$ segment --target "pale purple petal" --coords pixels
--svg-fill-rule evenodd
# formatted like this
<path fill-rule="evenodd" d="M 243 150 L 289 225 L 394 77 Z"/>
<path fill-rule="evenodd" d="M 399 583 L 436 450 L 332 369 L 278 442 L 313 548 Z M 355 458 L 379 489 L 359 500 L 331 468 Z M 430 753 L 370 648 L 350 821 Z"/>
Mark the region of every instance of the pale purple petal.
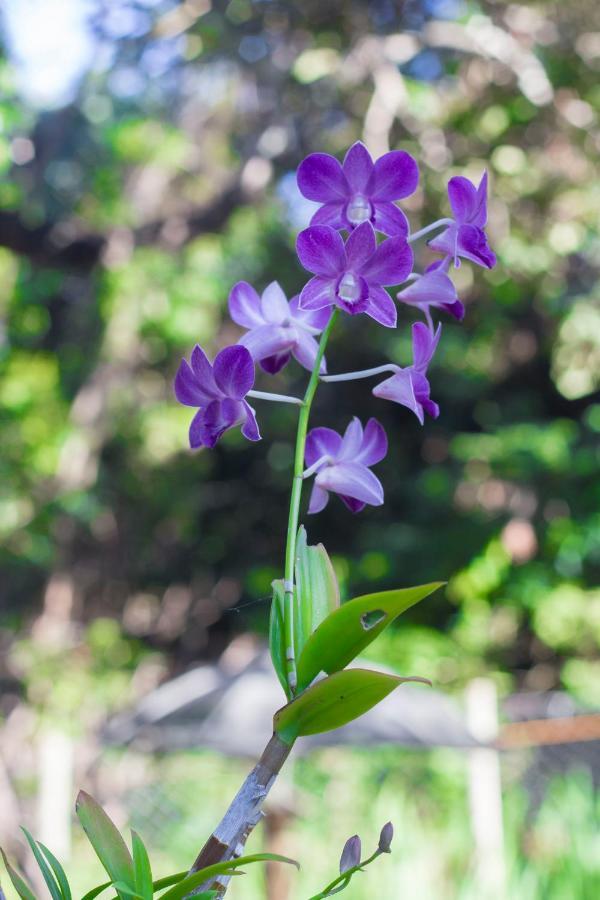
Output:
<path fill-rule="evenodd" d="M 380 324 L 386 327 L 392 328 L 396 327 L 397 321 L 397 312 L 395 304 L 385 289 L 375 285 L 370 285 L 369 304 L 364 312 Z"/>
<path fill-rule="evenodd" d="M 439 414 L 439 406 L 430 399 L 430 386 L 428 381 L 424 374 L 413 369 L 411 375 L 414 392 L 417 402 L 430 417 L 437 418 Z"/>
<path fill-rule="evenodd" d="M 264 323 L 264 320 L 261 309 L 261 301 L 259 295 L 251 285 L 244 281 L 240 281 L 232 289 L 229 296 L 229 309 L 231 317 L 238 325 L 247 328 L 251 328 Z"/>
<path fill-rule="evenodd" d="M 318 343 L 311 335 L 299 328 L 297 331 L 296 342 L 292 352 L 297 361 L 305 368 L 310 371 L 312 371 L 318 350 Z M 320 365 L 320 374 L 326 374 L 327 371 L 325 358 L 323 358 Z"/>
<path fill-rule="evenodd" d="M 370 178 L 374 168 L 372 159 L 366 147 L 361 142 L 357 142 L 347 151 L 342 167 L 351 191 L 356 192 L 365 193 Z"/>
<path fill-rule="evenodd" d="M 393 151 L 385 154 L 376 161 L 368 192 L 373 200 L 397 200 L 408 196 L 416 190 L 419 176 L 417 163 L 411 155 L 403 151 Z"/>
<path fill-rule="evenodd" d="M 335 201 L 327 203 L 320 207 L 313 215 L 310 222 L 311 225 L 326 225 L 338 229 L 345 227 L 343 213 L 345 203 L 341 201 Z"/>
<path fill-rule="evenodd" d="M 312 226 L 302 231 L 298 236 L 296 246 L 299 260 L 307 270 L 315 274 L 329 277 L 333 277 L 341 273 L 346 268 L 346 256 L 342 239 L 338 232 L 327 226 Z"/>
<path fill-rule="evenodd" d="M 329 498 L 329 494 L 314 483 L 313 485 L 310 497 L 308 511 L 309 514 L 315 514 L 323 510 L 327 505 Z"/>
<path fill-rule="evenodd" d="M 322 276 L 315 276 L 303 287 L 299 300 L 299 305 L 300 309 L 312 312 L 326 309 L 330 315 L 331 309 L 331 305 L 335 299 L 335 285 L 336 279 L 327 278 Z"/>
<path fill-rule="evenodd" d="M 448 193 L 450 204 L 454 218 L 458 224 L 467 223 L 471 221 L 471 217 L 475 211 L 477 206 L 477 193 L 476 189 L 469 179 L 462 176 L 456 176 L 451 178 L 448 184 Z"/>
<path fill-rule="evenodd" d="M 348 185 L 340 164 L 338 160 L 328 154 L 320 153 L 313 153 L 304 159 L 298 169 L 297 178 L 299 189 L 305 197 L 311 200 L 324 203 L 330 202 L 347 195 L 348 191 Z"/>
<path fill-rule="evenodd" d="M 341 436 L 334 430 L 326 427 L 319 427 L 311 429 L 308 434 L 305 447 L 305 460 L 307 468 L 311 466 L 324 456 L 328 456 L 335 459 L 340 451 L 342 440 Z"/>
<path fill-rule="evenodd" d="M 376 386 L 372 392 L 374 396 L 401 404 L 414 412 L 422 425 L 424 421 L 423 407 L 417 402 L 414 390 L 410 370 L 404 369 L 393 375 Z"/>
<path fill-rule="evenodd" d="M 253 359 L 247 348 L 238 344 L 224 349 L 216 357 L 213 366 L 214 375 L 216 384 L 225 395 L 236 400 L 241 400 L 253 386 L 255 376 Z"/>
<path fill-rule="evenodd" d="M 484 228 L 487 222 L 487 188 L 488 178 L 487 171 L 484 171 L 477 190 L 475 205 L 470 223 L 480 228 Z"/>
<path fill-rule="evenodd" d="M 386 201 L 377 201 L 373 203 L 374 215 L 373 225 L 375 229 L 387 235 L 407 238 L 409 231 L 409 223 L 404 213 L 397 206 L 390 202 Z"/>
<path fill-rule="evenodd" d="M 454 303 L 457 298 L 456 289 L 451 279 L 442 271 L 437 269 L 425 273 L 397 294 L 398 299 L 406 304 L 439 306 L 443 304 Z"/>
<path fill-rule="evenodd" d="M 316 310 L 305 309 L 299 306 L 299 295 L 295 295 L 290 301 L 289 306 L 289 311 L 292 318 L 300 327 L 307 327 L 322 331 L 328 324 L 332 312 L 331 308 L 323 308 Z"/>
<path fill-rule="evenodd" d="M 212 391 L 216 397 L 218 394 L 218 390 L 215 384 L 213 371 L 213 367 L 205 353 L 199 345 L 195 345 L 191 355 L 191 366 L 193 371 L 201 386 L 207 391 Z"/>
<path fill-rule="evenodd" d="M 399 284 L 405 280 L 412 270 L 413 264 L 413 253 L 408 243 L 401 237 L 392 237 L 384 241 L 379 245 L 371 258 L 363 268 L 361 274 L 370 281 L 383 285 Z"/>
<path fill-rule="evenodd" d="M 290 351 L 295 343 L 295 329 L 276 325 L 262 325 L 252 329 L 240 338 L 239 345 L 245 347 L 256 362 L 278 354 Z"/>
<path fill-rule="evenodd" d="M 315 484 L 322 489 L 340 494 L 373 505 L 382 505 L 384 500 L 383 489 L 380 481 L 366 466 L 356 463 L 346 461 L 326 466 L 319 471 L 315 479 Z"/>
<path fill-rule="evenodd" d="M 368 466 L 372 466 L 379 462 L 386 456 L 388 449 L 388 443 L 386 434 L 382 425 L 374 418 L 370 418 L 365 427 L 361 446 L 358 453 L 353 457 L 355 462 Z"/>
<path fill-rule="evenodd" d="M 349 423 L 343 436 L 340 450 L 337 458 L 340 460 L 347 460 L 351 461 L 355 459 L 360 450 L 363 440 L 363 429 L 360 420 L 355 416 Z"/>
<path fill-rule="evenodd" d="M 424 324 L 419 322 L 412 325 L 412 336 L 414 368 L 418 371 L 425 371 L 433 356 L 438 345 L 441 334 L 441 324 L 438 324 L 435 334 Z"/>
<path fill-rule="evenodd" d="M 455 267 L 459 266 L 457 250 L 457 241 L 459 228 L 456 224 L 452 224 L 442 232 L 429 241 L 428 245 L 431 249 L 445 254 L 453 259 Z"/>
<path fill-rule="evenodd" d="M 246 419 L 241 429 L 243 436 L 249 440 L 253 441 L 257 441 L 261 439 L 260 431 L 259 430 L 254 409 L 245 400 L 242 405 L 246 415 Z"/>
<path fill-rule="evenodd" d="M 286 297 L 278 282 L 272 281 L 265 289 L 262 294 L 261 303 L 261 311 L 266 322 L 280 324 L 289 318 L 289 313 L 288 302 Z"/>
<path fill-rule="evenodd" d="M 369 222 L 363 222 L 354 229 L 350 234 L 346 243 L 346 250 L 347 264 L 349 269 L 355 272 L 360 272 L 377 250 L 377 246 L 374 229 Z"/>

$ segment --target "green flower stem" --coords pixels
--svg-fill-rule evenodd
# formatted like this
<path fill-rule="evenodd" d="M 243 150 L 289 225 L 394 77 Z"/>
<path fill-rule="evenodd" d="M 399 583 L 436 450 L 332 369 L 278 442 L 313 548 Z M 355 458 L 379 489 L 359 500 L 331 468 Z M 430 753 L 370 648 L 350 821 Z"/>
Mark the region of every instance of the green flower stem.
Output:
<path fill-rule="evenodd" d="M 320 892 L 316 895 L 310 898 L 310 900 L 323 900 L 327 897 L 340 892 L 348 885 L 353 875 L 371 863 L 384 852 L 377 849 L 369 858 L 344 872 L 335 879 Z"/>
<path fill-rule="evenodd" d="M 294 576 L 297 532 L 302 489 L 306 438 L 311 407 L 318 384 L 320 367 L 328 340 L 339 311 L 334 309 L 328 324 L 322 333 L 314 365 L 303 400 L 298 420 L 294 465 L 287 533 L 284 584 L 285 593 L 284 600 L 284 623 L 286 652 L 287 678 L 291 695 L 295 693 L 297 682 L 294 631 Z"/>

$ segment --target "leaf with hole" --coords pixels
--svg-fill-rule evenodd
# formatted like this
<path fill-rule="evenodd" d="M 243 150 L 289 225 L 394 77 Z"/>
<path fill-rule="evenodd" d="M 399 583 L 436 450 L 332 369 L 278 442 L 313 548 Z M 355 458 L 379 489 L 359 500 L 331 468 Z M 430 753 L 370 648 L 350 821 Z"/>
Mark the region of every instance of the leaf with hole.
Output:
<path fill-rule="evenodd" d="M 299 691 L 305 689 L 321 671 L 330 674 L 342 669 L 362 652 L 377 636 L 403 612 L 439 588 L 444 582 L 436 582 L 425 585 L 370 594 L 358 597 L 343 604 L 326 617 L 308 639 L 299 657 L 297 670 Z"/>
<path fill-rule="evenodd" d="M 101 806 L 86 792 L 80 791 L 76 803 L 76 812 L 87 836 L 97 856 L 113 882 L 120 882 L 128 886 L 129 890 L 135 890 L 135 882 L 132 857 L 119 831 Z M 122 891 L 118 891 L 120 896 L 126 896 Z"/>
<path fill-rule="evenodd" d="M 325 732 L 340 727 L 357 718 L 376 705 L 398 686 L 407 682 L 416 682 L 431 684 L 425 679 L 414 677 L 402 677 L 359 668 L 340 671 L 313 684 L 295 699 L 277 712 L 274 717 L 274 730 L 284 742 L 291 743 L 300 736 Z"/>

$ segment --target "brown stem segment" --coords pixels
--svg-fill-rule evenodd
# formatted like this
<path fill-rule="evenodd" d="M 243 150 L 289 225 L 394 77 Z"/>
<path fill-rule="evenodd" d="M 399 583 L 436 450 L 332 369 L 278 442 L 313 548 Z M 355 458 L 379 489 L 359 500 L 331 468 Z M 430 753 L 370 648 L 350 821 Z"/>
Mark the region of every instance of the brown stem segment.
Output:
<path fill-rule="evenodd" d="M 277 734 L 273 734 L 258 762 L 249 774 L 233 800 L 223 818 L 203 847 L 191 868 L 190 873 L 198 871 L 204 867 L 228 860 L 242 854 L 246 840 L 263 815 L 262 806 L 275 780 L 292 749 L 292 745 L 284 742 Z M 224 895 L 229 881 L 228 877 L 223 876 L 198 887 L 193 893 L 197 893 L 211 889 L 217 890 L 219 898 Z"/>

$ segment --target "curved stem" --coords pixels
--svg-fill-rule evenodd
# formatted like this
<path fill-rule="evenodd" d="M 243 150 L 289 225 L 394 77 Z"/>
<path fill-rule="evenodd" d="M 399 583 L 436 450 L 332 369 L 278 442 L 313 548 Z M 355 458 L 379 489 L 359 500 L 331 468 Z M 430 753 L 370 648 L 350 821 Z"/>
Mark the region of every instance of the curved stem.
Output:
<path fill-rule="evenodd" d="M 261 399 L 276 402 L 290 403 L 301 406 L 303 402 L 301 399 L 292 396 L 256 390 L 251 390 L 245 395 L 257 399 Z"/>
<path fill-rule="evenodd" d="M 328 340 L 339 310 L 334 309 L 328 324 L 322 333 L 312 372 L 306 390 L 299 416 L 294 461 L 294 467 L 287 532 L 284 583 L 284 623 L 288 685 L 291 693 L 295 693 L 297 683 L 294 632 L 294 575 L 296 542 L 303 477 L 305 446 L 311 406 L 318 385 L 320 367 Z"/>
<path fill-rule="evenodd" d="M 410 244 L 423 236 L 440 227 L 454 224 L 454 220 L 450 218 L 442 218 L 412 234 L 406 239 Z"/>
<path fill-rule="evenodd" d="M 348 885 L 353 875 L 374 861 L 377 857 L 381 855 L 381 852 L 378 848 L 368 859 L 349 869 L 342 873 L 337 877 L 318 894 L 310 898 L 310 900 L 322 900 L 325 898 L 341 891 Z"/>
<path fill-rule="evenodd" d="M 355 380 L 369 377 L 388 372 L 397 373 L 401 368 L 397 365 L 390 363 L 368 369 L 335 375 L 321 376 L 321 380 L 325 382 L 335 382 Z"/>

